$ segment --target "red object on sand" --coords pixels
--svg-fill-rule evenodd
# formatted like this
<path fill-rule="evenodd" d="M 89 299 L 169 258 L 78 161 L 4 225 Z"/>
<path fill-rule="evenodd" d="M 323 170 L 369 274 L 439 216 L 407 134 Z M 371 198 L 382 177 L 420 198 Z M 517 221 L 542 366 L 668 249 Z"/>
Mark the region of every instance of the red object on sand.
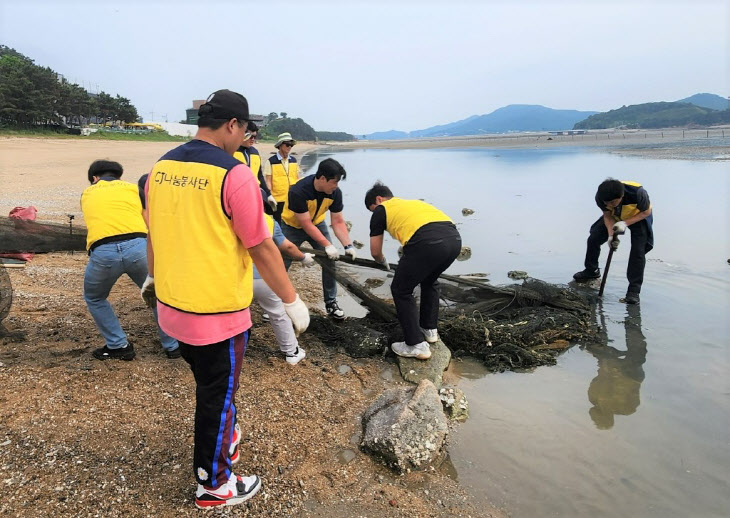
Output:
<path fill-rule="evenodd" d="M 28 221 L 36 221 L 37 209 L 33 206 L 29 207 L 15 207 L 10 211 L 9 216 L 12 219 L 16 219 Z M 17 259 L 25 261 L 29 261 L 34 257 L 34 253 L 5 253 L 0 255 L 0 257 Z"/>

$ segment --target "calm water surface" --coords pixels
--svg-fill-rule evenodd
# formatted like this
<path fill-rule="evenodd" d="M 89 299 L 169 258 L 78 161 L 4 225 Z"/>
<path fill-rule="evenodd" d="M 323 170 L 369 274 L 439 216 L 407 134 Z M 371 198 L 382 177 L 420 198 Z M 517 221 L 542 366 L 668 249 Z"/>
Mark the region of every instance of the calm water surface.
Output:
<path fill-rule="evenodd" d="M 367 257 L 369 211 L 364 210 L 363 193 L 379 178 L 401 197 L 426 199 L 453 217 L 472 252 L 471 260 L 455 263 L 449 273 L 486 272 L 493 283 L 509 283 L 507 271 L 518 269 L 543 280 L 566 284 L 582 265 L 589 225 L 601 215 L 592 198 L 598 183 L 608 176 L 641 182 L 649 192 L 654 208 L 656 248 L 649 254 L 640 309 L 617 302 L 625 292 L 629 238 L 614 256 L 603 302 L 595 310 L 603 334 L 598 344 L 579 344 L 560 357 L 557 365 L 523 373 L 487 374 L 476 361 L 453 362 L 451 369 L 470 400 L 471 418 L 454 433 L 450 450 L 455 475 L 478 498 L 488 499 L 515 517 L 556 516 L 716 517 L 730 515 L 730 377 L 730 325 L 730 212 L 730 168 L 727 163 L 630 158 L 584 150 L 468 150 L 360 150 L 308 157 L 315 161 L 331 155 L 345 165 L 349 177 L 342 184 L 346 219 L 353 221 L 352 237 L 366 244 L 360 255 Z M 397 262 L 397 243 L 387 236 L 385 251 L 390 261 Z M 461 208 L 475 209 L 475 215 L 463 217 Z"/>

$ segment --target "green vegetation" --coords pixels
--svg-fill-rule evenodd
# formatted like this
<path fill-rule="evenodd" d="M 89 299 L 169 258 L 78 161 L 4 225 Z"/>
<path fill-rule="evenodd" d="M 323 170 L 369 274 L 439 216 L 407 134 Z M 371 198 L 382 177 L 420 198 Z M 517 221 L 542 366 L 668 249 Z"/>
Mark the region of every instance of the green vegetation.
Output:
<path fill-rule="evenodd" d="M 573 129 L 600 129 L 624 127 L 629 128 L 650 129 L 674 127 L 707 126 L 726 123 L 730 123 L 730 110 L 719 111 L 701 107 L 692 104 L 675 102 L 657 102 L 622 107 L 618 109 L 590 116 L 586 119 L 575 124 Z"/>
<path fill-rule="evenodd" d="M 271 140 L 276 141 L 278 135 L 285 132 L 291 133 L 292 137 L 297 140 L 304 141 L 326 140 L 333 141 L 351 141 L 355 140 L 353 135 L 343 132 L 338 132 L 316 131 L 308 124 L 300 118 L 288 118 L 286 112 L 282 112 L 278 115 L 274 112 L 272 112 L 264 118 L 264 126 L 259 133 L 261 140 Z"/>
<path fill-rule="evenodd" d="M 30 129 L 0 128 L 0 137 L 48 138 L 99 140 L 140 141 L 165 142 L 163 141 L 180 142 L 185 142 L 189 140 L 189 137 L 175 136 L 171 135 L 164 131 L 154 131 L 146 133 L 127 133 L 107 131 L 98 131 L 87 136 L 73 135 L 69 134 L 64 130 L 45 129 L 41 127 Z"/>
<path fill-rule="evenodd" d="M 0 126 L 7 128 L 60 128 L 70 124 L 80 126 L 91 120 L 105 124 L 109 122 L 135 122 L 139 117 L 136 109 L 128 99 L 117 95 L 113 97 L 103 91 L 96 95 L 90 93 L 78 85 L 69 82 L 60 74 L 47 67 L 38 66 L 29 58 L 9 47 L 0 44 Z"/>
<path fill-rule="evenodd" d="M 322 141 L 339 141 L 346 142 L 355 140 L 354 136 L 348 133 L 344 132 L 316 131 L 317 140 Z"/>

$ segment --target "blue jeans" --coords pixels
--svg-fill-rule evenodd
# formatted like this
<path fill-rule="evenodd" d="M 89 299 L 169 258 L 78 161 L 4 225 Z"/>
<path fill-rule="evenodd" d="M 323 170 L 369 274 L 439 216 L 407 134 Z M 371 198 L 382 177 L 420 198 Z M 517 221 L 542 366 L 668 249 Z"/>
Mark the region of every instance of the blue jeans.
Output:
<path fill-rule="evenodd" d="M 319 244 L 315 241 L 302 229 L 298 229 L 290 226 L 281 222 L 282 231 L 287 239 L 299 247 L 304 241 L 308 241 L 314 249 L 323 251 L 324 247 Z M 337 283 L 335 277 L 323 269 L 322 272 L 322 278 L 323 292 L 325 304 L 336 300 L 337 292 Z M 316 225 L 327 240 L 332 242 L 325 222 L 324 221 Z M 288 271 L 292 261 L 288 256 L 284 256 L 284 263 Z"/>
<path fill-rule="evenodd" d="M 111 289 L 122 274 L 126 273 L 140 289 L 148 273 L 146 250 L 146 238 L 137 238 L 129 240 L 109 243 L 100 245 L 91 252 L 84 276 L 84 298 L 90 313 L 106 342 L 106 346 L 110 349 L 116 349 L 124 347 L 128 344 L 127 336 L 123 331 L 113 309 L 107 299 Z M 178 341 L 161 330 L 158 323 L 158 332 L 164 349 L 170 351 L 178 347 Z M 157 312 L 154 308 L 155 321 L 157 322 Z"/>

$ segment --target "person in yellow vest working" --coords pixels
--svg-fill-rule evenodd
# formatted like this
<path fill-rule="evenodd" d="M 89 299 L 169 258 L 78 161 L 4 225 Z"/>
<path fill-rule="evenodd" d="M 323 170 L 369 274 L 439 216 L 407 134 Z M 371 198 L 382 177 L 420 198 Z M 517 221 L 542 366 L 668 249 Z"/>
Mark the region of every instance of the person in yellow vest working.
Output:
<path fill-rule="evenodd" d="M 618 240 L 615 233 L 623 233 L 628 228 L 631 232 L 631 246 L 627 269 L 627 277 L 629 284 L 626 295 L 621 301 L 630 304 L 639 304 L 646 260 L 644 255 L 653 249 L 653 219 L 651 203 L 647 191 L 639 183 L 608 178 L 599 185 L 594 199 L 603 214 L 590 228 L 584 265 L 585 269 L 574 274 L 575 281 L 585 281 L 601 277 L 598 263 L 601 245 L 607 241 L 614 250 L 618 247 Z"/>
<path fill-rule="evenodd" d="M 132 360 L 136 354 L 133 344 L 129 342 L 107 298 L 112 288 L 121 275 L 126 273 L 138 287 L 142 286 L 148 274 L 146 251 L 147 241 L 147 229 L 142 213 L 142 207 L 136 185 L 120 180 L 124 170 L 120 163 L 104 160 L 98 160 L 92 163 L 88 171 L 88 178 L 91 186 L 85 189 L 81 197 L 81 208 L 88 228 L 87 247 L 89 258 L 84 277 L 84 298 L 90 313 L 106 342 L 104 346 L 93 351 L 93 356 L 99 360 L 112 359 Z M 160 329 L 158 324 L 158 331 L 162 346 L 169 358 L 180 358 L 180 352 L 177 341 Z M 154 315 L 157 322 L 157 313 L 154 309 Z"/>
<path fill-rule="evenodd" d="M 338 186 L 339 181 L 346 179 L 346 172 L 343 166 L 334 159 L 328 158 L 320 163 L 315 174 L 307 176 L 290 189 L 288 201 L 282 215 L 282 229 L 285 236 L 298 247 L 306 240 L 317 250 L 324 250 L 331 261 L 339 258 L 339 251 L 332 243 L 325 220 L 326 212 L 330 212 L 331 225 L 336 237 L 344 247 L 345 253 L 353 259 L 357 256 L 349 235 L 343 213 L 342 193 Z M 327 314 L 335 319 L 342 320 L 346 315 L 337 302 L 337 283 L 335 278 L 328 270 L 322 269 L 322 281 L 325 306 Z M 287 269 L 291 262 L 285 258 Z"/>
<path fill-rule="evenodd" d="M 246 131 L 249 115 L 246 97 L 229 90 L 220 90 L 213 93 L 199 109 L 198 130 L 194 139 L 166 153 L 152 168 L 146 184 L 147 218 L 151 246 L 147 248 L 150 276 L 143 285 L 142 296 L 147 300 L 156 300 L 161 328 L 179 340 L 182 356 L 190 366 L 196 382 L 196 400 L 193 466 L 196 480 L 195 505 L 200 508 L 237 505 L 254 496 L 261 489 L 261 480 L 257 475 L 241 476 L 232 472 L 232 467 L 240 458 L 241 431 L 237 425 L 236 394 L 251 323 L 249 306 L 253 297 L 253 263 L 272 291 L 280 298 L 297 334 L 303 332 L 309 325 L 309 312 L 289 281 L 280 252 L 272 240 L 264 217 L 259 186 L 248 167 L 233 157 Z"/>
<path fill-rule="evenodd" d="M 388 187 L 378 182 L 365 194 L 365 205 L 372 213 L 370 225 L 370 248 L 372 257 L 389 270 L 389 266 L 382 250 L 385 230 L 403 245 L 403 255 L 400 260 L 392 281 L 391 289 L 398 319 L 406 341 L 393 343 L 391 348 L 398 356 L 428 359 L 431 355 L 429 344 L 438 341 L 437 327 L 439 307 L 438 277 L 452 264 L 459 254 L 462 246 L 461 237 L 453 222 L 446 214 L 429 204 L 419 200 L 408 200 L 395 197 Z M 412 293 L 419 284 L 421 289 L 420 311 Z"/>
<path fill-rule="evenodd" d="M 258 151 L 253 145 L 258 137 L 258 126 L 253 122 L 249 122 L 247 131 L 244 136 L 244 140 L 235 153 L 234 157 L 248 166 L 254 176 L 259 182 L 259 186 L 265 193 L 264 199 L 271 207 L 273 212 L 277 210 L 277 204 L 275 199 L 272 195 L 264 179 L 261 158 Z"/>
<path fill-rule="evenodd" d="M 291 321 L 286 313 L 282 301 L 271 289 L 261 277 L 254 264 L 254 298 L 259 304 L 268 316 L 267 320 L 271 323 L 278 345 L 288 364 L 295 365 L 306 356 L 305 350 L 299 346 L 296 335 L 293 330 Z M 268 213 L 264 215 L 273 240 L 281 252 L 298 261 L 305 267 L 309 267 L 315 265 L 314 256 L 308 253 L 302 253 L 299 248 L 285 237 L 278 222 L 270 215 L 271 209 L 264 201 L 264 208 Z M 262 199 L 265 194 L 262 188 Z"/>
<path fill-rule="evenodd" d="M 281 224 L 282 220 L 282 214 L 285 205 L 288 200 L 288 195 L 290 187 L 296 184 L 299 179 L 299 165 L 295 157 L 291 156 L 291 151 L 296 142 L 292 137 L 290 133 L 286 132 L 279 135 L 275 146 L 277 153 L 264 162 L 263 173 L 266 184 L 278 205 L 274 212 L 274 219 Z"/>

